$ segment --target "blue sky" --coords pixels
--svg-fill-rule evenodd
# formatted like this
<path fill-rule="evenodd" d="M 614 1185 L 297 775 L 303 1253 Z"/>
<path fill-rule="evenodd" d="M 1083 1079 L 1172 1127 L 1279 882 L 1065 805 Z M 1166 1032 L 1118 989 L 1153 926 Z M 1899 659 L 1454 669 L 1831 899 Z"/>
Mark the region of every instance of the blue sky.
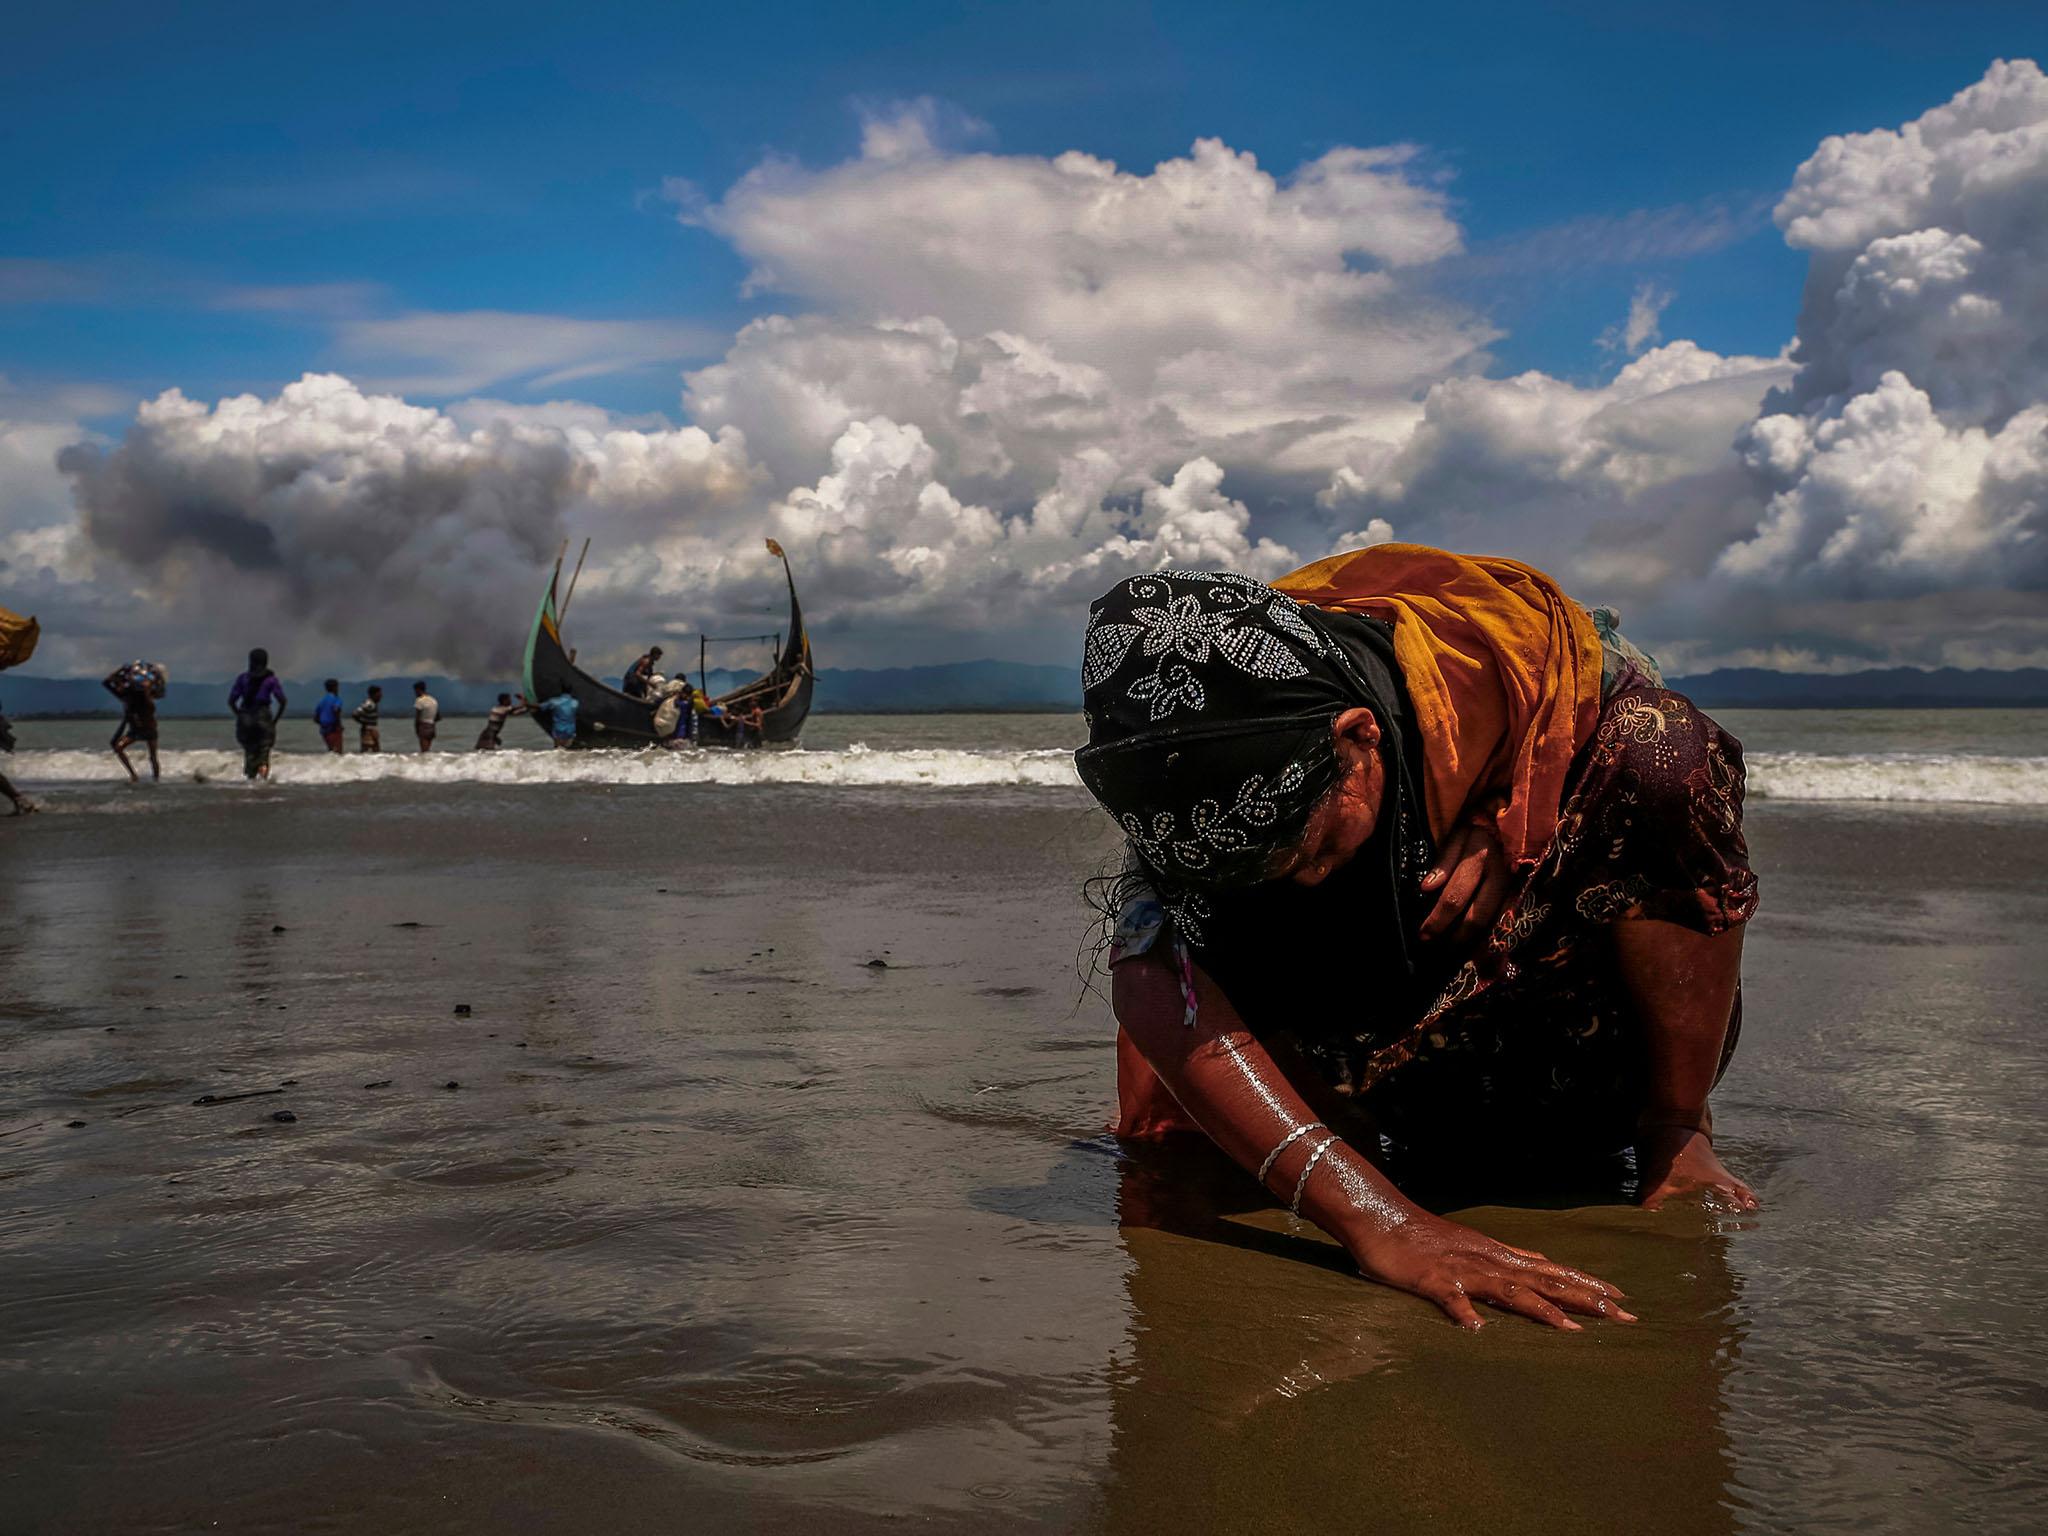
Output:
<path fill-rule="evenodd" d="M 532 588 L 562 540 L 594 535 L 591 654 L 635 654 L 648 635 L 745 628 L 780 601 L 759 537 L 793 550 L 822 645 L 838 665 L 1069 656 L 1090 595 L 1130 566 L 1229 566 L 1269 578 L 1332 550 L 1393 538 L 1516 555 L 1625 612 L 1680 667 L 2048 664 L 2048 131 L 2048 5 L 1138 5 L 1077 5 L 371 5 L 313 15 L 272 4 L 46 6 L 12 21 L 0 82 L 0 600 L 45 616 L 48 666 L 97 674 L 110 651 L 210 670 L 254 628 L 339 670 L 503 671 Z"/>
<path fill-rule="evenodd" d="M 745 264 L 712 234 L 681 228 L 651 191 L 680 176 L 716 194 L 769 153 L 825 165 L 853 151 L 862 103 L 932 95 L 987 125 L 976 146 L 1021 155 L 1080 148 L 1139 170 L 1214 135 L 1280 173 L 1336 144 L 1417 143 L 1445 177 L 1475 253 L 1550 228 L 1667 211 L 1663 239 L 1638 256 L 1475 273 L 1460 286 L 1501 329 L 1499 365 L 1585 377 L 1612 363 L 1592 343 L 1646 274 L 1673 287 L 1665 328 L 1722 351 L 1771 352 L 1790 334 L 1804 259 L 1778 241 L 1765 215 L 1791 170 L 1825 133 L 1901 121 L 1974 79 L 1990 59 L 2048 45 L 2048 6 L 1996 3 L 1890 5 L 1090 5 L 407 5 L 317 12 L 265 4 L 49 6 L 17 17 L 0 71 L 0 197 L 10 212 L 3 256 L 51 266 L 13 269 L 17 302 L 0 307 L 0 371 L 22 382 L 89 380 L 141 395 L 175 384 L 196 395 L 271 387 L 335 356 L 333 310 L 527 310 L 589 318 L 702 320 L 710 333 L 691 361 L 716 355 L 716 336 L 775 303 L 738 296 Z M 584 383 L 578 394 L 622 410 L 677 412 L 677 367 L 664 362 Z M 245 291 L 332 284 L 327 293 L 263 299 Z M 1729 227 L 1687 254 L 1700 223 Z"/>

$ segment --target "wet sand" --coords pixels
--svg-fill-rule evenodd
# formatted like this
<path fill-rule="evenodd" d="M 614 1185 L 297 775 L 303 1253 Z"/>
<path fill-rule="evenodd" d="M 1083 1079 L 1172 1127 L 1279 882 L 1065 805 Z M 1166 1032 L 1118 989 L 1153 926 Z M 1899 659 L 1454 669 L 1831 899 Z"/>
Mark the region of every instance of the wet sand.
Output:
<path fill-rule="evenodd" d="M 1725 1157 L 1768 1202 L 1743 1223 L 1683 1210 L 1647 1215 L 1598 1192 L 1468 1209 L 1466 1220 L 1625 1285 L 1645 1321 L 1566 1337 L 1508 1320 L 1466 1337 L 1422 1304 L 1361 1283 L 1212 1157 L 1188 1150 L 1128 1157 L 1102 1135 L 1113 1071 L 1106 1008 L 1077 994 L 1078 882 L 1108 851 L 1101 821 L 1067 793 L 368 786 L 316 796 L 227 796 L 0 827 L 0 1530 L 580 1531 L 644 1524 L 721 1530 L 1442 1531 L 2038 1530 L 2048 1524 L 2048 1353 L 2037 1301 L 2048 1275 L 2048 1163 L 2041 1112 L 2048 817 L 1759 806 L 1751 820 L 1767 905 L 1752 933 L 1744 1045 L 1716 1102 Z"/>

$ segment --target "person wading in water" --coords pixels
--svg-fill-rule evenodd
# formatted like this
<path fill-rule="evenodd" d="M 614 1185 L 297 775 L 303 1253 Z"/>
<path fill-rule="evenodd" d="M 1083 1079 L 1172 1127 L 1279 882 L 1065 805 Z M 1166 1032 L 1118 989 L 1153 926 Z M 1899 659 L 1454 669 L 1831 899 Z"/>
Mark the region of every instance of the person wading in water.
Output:
<path fill-rule="evenodd" d="M 489 710 L 486 721 L 475 743 L 475 751 L 492 751 L 502 748 L 502 731 L 508 718 L 531 712 L 527 703 L 515 703 L 510 693 L 502 692 L 497 696 L 497 704 Z"/>
<path fill-rule="evenodd" d="M 0 774 L 0 797 L 6 798 L 12 806 L 12 814 L 16 816 L 30 814 L 36 810 L 35 804 L 22 794 L 18 790 L 4 774 Z M 16 740 L 11 726 L 4 714 L 0 712 L 0 753 L 12 754 L 15 750 Z"/>
<path fill-rule="evenodd" d="M 418 751 L 422 754 L 431 752 L 437 732 L 439 708 L 438 702 L 428 691 L 426 681 L 416 681 L 414 685 L 415 698 L 413 708 Z"/>
<path fill-rule="evenodd" d="M 325 680 L 325 691 L 315 708 L 313 716 L 317 731 L 328 751 L 341 756 L 345 746 L 342 719 L 345 706 L 339 692 L 338 679 L 330 678 Z"/>
<path fill-rule="evenodd" d="M 255 647 L 249 654 L 249 667 L 232 685 L 227 701 L 236 718 L 236 738 L 244 753 L 244 771 L 246 779 L 268 778 L 277 725 L 286 709 L 287 699 L 277 676 L 269 669 L 267 649 Z"/>
<path fill-rule="evenodd" d="M 134 784 L 140 776 L 127 756 L 127 748 L 139 742 L 146 746 L 153 781 L 160 781 L 159 737 L 156 702 L 167 689 L 167 673 L 148 662 L 139 661 L 117 669 L 103 680 L 103 686 L 121 702 L 123 709 L 122 719 L 110 742 L 110 747 Z"/>
<path fill-rule="evenodd" d="M 378 753 L 381 749 L 379 713 L 383 691 L 381 686 L 373 685 L 368 687 L 365 700 L 350 714 L 359 727 L 359 753 Z"/>

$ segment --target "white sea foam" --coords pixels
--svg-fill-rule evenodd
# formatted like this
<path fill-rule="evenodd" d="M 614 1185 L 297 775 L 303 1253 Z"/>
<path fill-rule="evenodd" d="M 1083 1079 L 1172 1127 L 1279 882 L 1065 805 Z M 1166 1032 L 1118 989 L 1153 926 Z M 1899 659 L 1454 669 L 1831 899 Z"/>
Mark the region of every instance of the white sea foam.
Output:
<path fill-rule="evenodd" d="M 327 787 L 370 783 L 526 785 L 796 784 L 839 787 L 1077 786 L 1070 753 L 1063 750 L 983 751 L 944 748 L 873 750 L 858 744 L 841 750 L 736 752 L 717 750 L 435 752 L 332 755 L 281 753 L 274 755 L 272 784 L 281 788 Z M 103 751 L 20 752 L 7 766 L 18 783 L 31 790 L 38 784 L 101 784 L 126 778 L 110 754 Z M 160 753 L 165 780 L 244 788 L 241 755 L 236 751 L 185 750 Z"/>
<path fill-rule="evenodd" d="M 804 785 L 826 787 L 1078 787 L 1071 757 L 1065 750 L 872 749 L 856 744 L 846 749 L 748 752 L 703 751 L 434 753 L 331 756 L 291 753 L 275 757 L 273 785 L 283 790 L 385 783 L 437 785 Z M 1819 755 L 1790 751 L 1748 755 L 1748 794 L 1753 800 L 1941 803 L 2016 806 L 2048 805 L 2048 758 L 1951 754 Z M 105 751 L 20 752 L 7 766 L 22 787 L 117 783 L 122 771 Z M 243 787 L 240 754 L 229 751 L 169 751 L 161 755 L 167 780 L 232 788 Z"/>
<path fill-rule="evenodd" d="M 1794 752 L 1747 753 L 1748 794 L 1751 799 L 1781 801 L 1866 801 L 2031 806 L 2048 805 L 2048 757 L 1905 753 L 1824 755 Z"/>

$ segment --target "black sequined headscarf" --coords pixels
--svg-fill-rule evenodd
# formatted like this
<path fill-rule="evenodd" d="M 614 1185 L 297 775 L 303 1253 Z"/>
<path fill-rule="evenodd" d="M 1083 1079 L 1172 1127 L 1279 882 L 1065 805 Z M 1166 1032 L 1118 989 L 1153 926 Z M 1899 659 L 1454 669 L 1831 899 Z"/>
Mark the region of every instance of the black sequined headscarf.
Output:
<path fill-rule="evenodd" d="M 1084 647 L 1083 688 L 1090 742 L 1075 755 L 1081 780 L 1124 829 L 1135 864 L 1180 911 L 1183 928 L 1202 905 L 1184 895 L 1259 883 L 1304 833 L 1310 814 L 1339 777 L 1331 722 L 1352 707 L 1372 710 L 1380 726 L 1388 789 L 1372 844 L 1359 856 L 1385 859 L 1389 880 L 1419 873 L 1430 857 L 1415 770 L 1418 754 L 1387 626 L 1369 619 L 1322 613 L 1238 573 L 1141 574 L 1120 582 L 1093 605 Z"/>

